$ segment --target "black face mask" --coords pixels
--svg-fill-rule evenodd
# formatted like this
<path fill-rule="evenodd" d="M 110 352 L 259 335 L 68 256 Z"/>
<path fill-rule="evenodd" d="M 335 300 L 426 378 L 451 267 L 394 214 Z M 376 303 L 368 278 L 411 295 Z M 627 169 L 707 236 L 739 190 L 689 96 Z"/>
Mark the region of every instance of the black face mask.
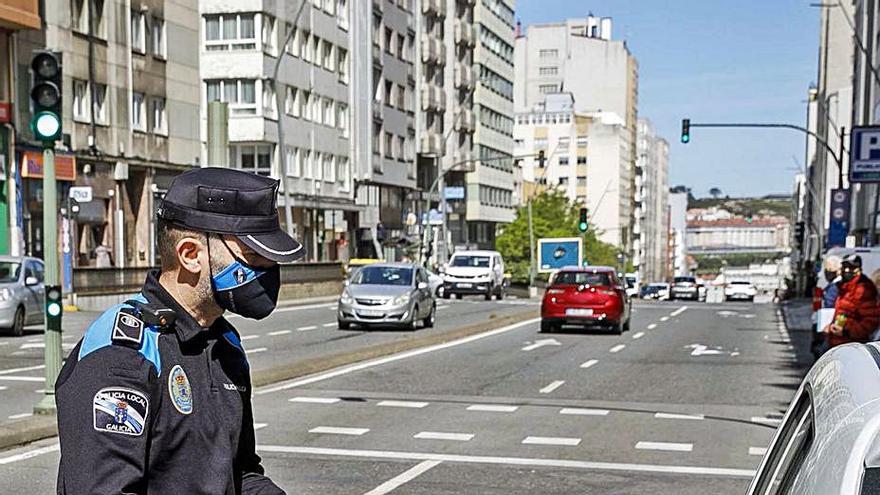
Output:
<path fill-rule="evenodd" d="M 264 269 L 253 267 L 236 257 L 226 243 L 221 239 L 224 245 L 233 257 L 235 261 L 216 274 L 212 274 L 211 278 L 214 297 L 219 306 L 224 309 L 245 317 L 259 320 L 268 316 L 276 308 L 280 286 L 280 268 L 276 263 L 272 268 Z"/>
<path fill-rule="evenodd" d="M 834 281 L 838 276 L 837 272 L 831 271 L 827 271 L 827 269 L 824 273 L 824 274 L 826 281 L 830 283 Z"/>

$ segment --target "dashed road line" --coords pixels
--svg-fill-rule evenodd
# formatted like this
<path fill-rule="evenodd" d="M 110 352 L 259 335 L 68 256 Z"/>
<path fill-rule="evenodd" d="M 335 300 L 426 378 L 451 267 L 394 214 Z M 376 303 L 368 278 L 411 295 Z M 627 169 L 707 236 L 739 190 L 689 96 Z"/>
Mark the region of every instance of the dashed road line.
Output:
<path fill-rule="evenodd" d="M 32 417 L 33 413 L 19 413 L 21 414 L 16 414 L 8 416 L 8 419 L 12 419 L 12 420 L 16 419 L 20 419 L 28 417 Z"/>
<path fill-rule="evenodd" d="M 777 425 L 781 424 L 782 420 L 781 419 L 762 417 L 757 417 L 751 417 L 750 421 L 754 423 L 766 424 L 771 425 Z"/>
<path fill-rule="evenodd" d="M 0 375 L 12 374 L 20 372 L 29 371 L 33 371 L 43 369 L 45 368 L 45 365 L 37 365 L 33 366 L 25 367 L 0 370 Z"/>
<path fill-rule="evenodd" d="M 301 332 L 303 331 L 307 331 L 314 330 L 318 328 L 316 325 L 312 325 L 308 326 L 305 326 L 297 328 L 296 330 Z"/>
<path fill-rule="evenodd" d="M 576 446 L 580 444 L 581 440 L 580 438 L 561 437 L 546 437 L 528 436 L 520 443 L 527 445 L 542 445 L 565 446 Z"/>
<path fill-rule="evenodd" d="M 374 489 L 364 495 L 384 495 L 394 490 L 440 464 L 443 461 L 435 460 L 427 460 L 418 464 L 412 468 L 397 476 L 385 482 Z"/>
<path fill-rule="evenodd" d="M 687 443 L 678 443 L 656 442 L 638 442 L 635 447 L 636 449 L 641 450 L 673 451 L 676 452 L 691 452 L 693 449 L 693 444 Z"/>
<path fill-rule="evenodd" d="M 688 414 L 670 413 L 658 412 L 653 416 L 657 419 L 669 419 L 692 420 L 704 420 L 705 416 L 702 414 Z"/>
<path fill-rule="evenodd" d="M 456 433 L 440 432 L 422 431 L 412 437 L 416 439 L 437 440 L 458 441 L 464 442 L 469 441 L 474 438 L 474 434 L 464 433 Z"/>
<path fill-rule="evenodd" d="M 35 382 L 44 382 L 46 378 L 42 377 L 15 376 L 0 376 L 0 381 L 12 381 Z"/>
<path fill-rule="evenodd" d="M 579 408 L 564 408 L 559 411 L 559 414 L 566 415 L 593 416 L 607 416 L 610 412 L 609 410 L 601 409 Z"/>
<path fill-rule="evenodd" d="M 475 404 L 467 407 L 466 411 L 489 412 L 514 412 L 518 410 L 518 406 L 501 405 L 481 404 Z M 560 382 L 560 384 L 564 382 Z"/>
<path fill-rule="evenodd" d="M 670 318 L 668 316 L 664 316 L 660 318 L 661 323 L 662 322 L 665 322 L 669 320 Z"/>
<path fill-rule="evenodd" d="M 274 331 L 267 334 L 269 336 L 277 336 L 289 334 L 293 331 L 290 330 L 281 330 L 277 331 Z"/>
<path fill-rule="evenodd" d="M 377 406 L 384 407 L 411 408 L 420 409 L 428 406 L 430 404 L 427 402 L 405 401 L 389 400 L 386 400 L 378 402 Z"/>
<path fill-rule="evenodd" d="M 240 338 L 241 341 L 243 341 L 255 339 L 260 338 L 260 335 L 242 335 Z"/>
<path fill-rule="evenodd" d="M 360 436 L 370 431 L 368 428 L 337 427 L 320 426 L 311 429 L 308 433 L 325 434 L 330 434 L 354 436 Z"/>
<path fill-rule="evenodd" d="M 564 381 L 559 380 L 551 383 L 545 387 L 540 390 L 539 392 L 543 394 L 547 394 L 551 393 L 560 387 L 566 382 Z"/>
<path fill-rule="evenodd" d="M 321 326 L 325 328 L 326 328 L 338 326 L 336 322 L 332 322 L 330 323 L 326 323 Z"/>
<path fill-rule="evenodd" d="M 8 389 L 8 387 L 6 386 L 0 386 L 0 391 L 3 391 Z"/>
<path fill-rule="evenodd" d="M 688 308 L 687 306 L 682 306 L 676 310 L 669 314 L 671 315 L 669 316 L 676 317 L 680 315 L 685 312 Z"/>
<path fill-rule="evenodd" d="M 289 399 L 289 402 L 296 403 L 324 404 L 334 404 L 340 402 L 341 400 L 340 398 L 322 397 L 296 397 Z"/>
<path fill-rule="evenodd" d="M 644 337 L 645 333 L 643 332 L 638 332 L 631 337 L 636 340 L 641 338 Z"/>
<path fill-rule="evenodd" d="M 753 456 L 763 456 L 767 453 L 767 448 L 759 447 L 750 447 L 748 453 L 748 455 Z"/>
<path fill-rule="evenodd" d="M 622 350 L 627 346 L 623 344 L 618 344 L 610 349 L 609 352 L 612 353 L 617 353 Z"/>
<path fill-rule="evenodd" d="M 580 365 L 580 368 L 587 369 L 595 365 L 599 362 L 597 359 L 592 359 L 585 362 Z"/>
<path fill-rule="evenodd" d="M 254 429 L 255 431 L 259 430 L 268 426 L 268 423 L 254 423 Z"/>
<path fill-rule="evenodd" d="M 259 347 L 261 348 L 256 348 L 248 350 L 245 350 L 246 354 L 254 354 L 258 353 L 265 352 L 269 349 L 265 347 Z"/>
<path fill-rule="evenodd" d="M 647 327 L 648 330 L 652 330 L 656 328 L 657 328 L 658 325 L 654 323 L 650 324 Z"/>

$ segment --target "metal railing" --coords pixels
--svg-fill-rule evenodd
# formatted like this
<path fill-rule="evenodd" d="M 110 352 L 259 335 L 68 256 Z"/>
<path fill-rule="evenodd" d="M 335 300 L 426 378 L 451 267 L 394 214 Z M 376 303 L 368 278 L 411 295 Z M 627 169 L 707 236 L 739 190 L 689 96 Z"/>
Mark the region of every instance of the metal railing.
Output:
<path fill-rule="evenodd" d="M 80 267 L 73 270 L 72 289 L 78 295 L 104 295 L 133 293 L 139 291 L 145 281 L 147 274 L 154 267 L 98 268 Z M 338 262 L 316 262 L 312 263 L 297 263 L 281 265 L 281 284 L 313 283 L 322 282 L 342 281 L 344 277 L 343 263 Z"/>

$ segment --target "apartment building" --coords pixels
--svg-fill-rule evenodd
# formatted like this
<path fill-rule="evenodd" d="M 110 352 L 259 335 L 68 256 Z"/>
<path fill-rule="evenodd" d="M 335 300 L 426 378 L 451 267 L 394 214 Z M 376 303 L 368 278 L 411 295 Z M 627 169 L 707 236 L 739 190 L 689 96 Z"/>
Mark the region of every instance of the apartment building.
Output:
<path fill-rule="evenodd" d="M 638 138 L 637 143 L 638 155 L 636 163 L 635 205 L 634 252 L 633 265 L 643 281 L 660 281 L 665 279 L 668 244 L 665 237 L 668 230 L 668 201 L 669 187 L 668 183 L 669 145 L 662 137 L 658 136 L 649 120 L 640 118 L 638 122 Z"/>

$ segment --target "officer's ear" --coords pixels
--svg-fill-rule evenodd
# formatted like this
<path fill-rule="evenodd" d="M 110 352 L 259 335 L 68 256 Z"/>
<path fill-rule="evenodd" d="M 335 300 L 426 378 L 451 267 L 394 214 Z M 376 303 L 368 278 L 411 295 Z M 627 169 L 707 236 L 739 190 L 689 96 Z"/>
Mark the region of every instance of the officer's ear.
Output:
<path fill-rule="evenodd" d="M 175 247 L 175 252 L 181 269 L 194 274 L 198 274 L 203 270 L 201 255 L 205 252 L 207 247 L 202 240 L 195 237 L 186 236 L 179 240 Z"/>

